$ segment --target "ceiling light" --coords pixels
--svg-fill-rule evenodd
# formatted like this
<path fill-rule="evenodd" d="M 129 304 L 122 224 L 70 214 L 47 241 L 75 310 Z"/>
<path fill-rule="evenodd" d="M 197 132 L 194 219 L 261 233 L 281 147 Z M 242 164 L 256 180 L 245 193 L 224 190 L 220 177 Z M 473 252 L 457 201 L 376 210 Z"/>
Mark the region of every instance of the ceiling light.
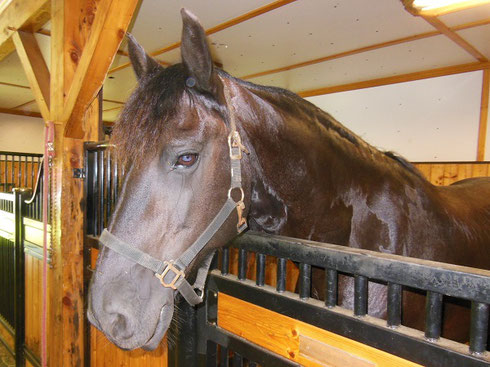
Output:
<path fill-rule="evenodd" d="M 418 15 L 422 15 L 435 16 L 457 11 L 467 9 L 473 7 L 482 5 L 490 3 L 490 0 L 402 0 L 405 6 L 409 11 Z"/>

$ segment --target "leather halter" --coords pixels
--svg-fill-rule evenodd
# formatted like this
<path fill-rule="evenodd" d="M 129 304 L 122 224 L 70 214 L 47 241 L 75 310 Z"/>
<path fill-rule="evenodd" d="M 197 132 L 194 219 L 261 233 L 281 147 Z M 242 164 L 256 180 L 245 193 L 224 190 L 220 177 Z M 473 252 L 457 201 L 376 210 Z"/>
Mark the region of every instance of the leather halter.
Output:
<path fill-rule="evenodd" d="M 199 269 L 195 283 L 191 286 L 185 278 L 185 270 L 221 227 L 235 209 L 238 215 L 237 232 L 241 233 L 247 226 L 246 219 L 242 216 L 245 208 L 244 199 L 244 193 L 241 182 L 241 164 L 242 152 L 248 153 L 246 147 L 242 144 L 240 135 L 237 130 L 228 90 L 223 79 L 225 98 L 229 114 L 230 132 L 228 136 L 229 155 L 231 163 L 231 183 L 226 201 L 218 213 L 204 231 L 186 251 L 177 259 L 165 261 L 161 261 L 121 240 L 105 229 L 99 239 L 100 243 L 121 255 L 152 271 L 164 287 L 179 291 L 189 304 L 194 305 L 201 303 L 203 299 L 203 289 L 212 258 L 214 254 L 209 255 Z M 241 195 L 238 201 L 233 200 L 232 193 L 237 189 Z M 195 289 L 200 290 L 200 296 L 196 293 Z"/>

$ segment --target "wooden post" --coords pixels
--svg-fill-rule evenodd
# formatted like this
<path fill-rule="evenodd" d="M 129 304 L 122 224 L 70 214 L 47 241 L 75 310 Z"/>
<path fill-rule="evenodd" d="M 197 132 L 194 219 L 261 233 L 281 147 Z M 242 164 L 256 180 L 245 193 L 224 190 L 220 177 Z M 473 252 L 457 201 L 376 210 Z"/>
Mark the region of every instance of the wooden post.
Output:
<path fill-rule="evenodd" d="M 477 155 L 477 161 L 484 161 L 485 157 L 486 139 L 487 132 L 488 114 L 489 101 L 490 87 L 490 69 L 484 69 L 483 72 L 483 80 L 482 85 L 480 119 L 478 136 Z"/>

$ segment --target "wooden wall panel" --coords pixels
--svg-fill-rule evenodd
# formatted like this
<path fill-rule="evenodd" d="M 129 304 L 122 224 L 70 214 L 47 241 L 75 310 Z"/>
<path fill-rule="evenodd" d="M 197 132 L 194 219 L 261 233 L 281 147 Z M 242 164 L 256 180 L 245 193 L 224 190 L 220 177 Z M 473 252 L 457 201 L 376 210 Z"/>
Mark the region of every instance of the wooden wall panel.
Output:
<path fill-rule="evenodd" d="M 490 176 L 490 162 L 423 162 L 414 164 L 430 182 L 436 185 L 449 185 L 460 180 L 473 177 L 481 177 Z"/>
<path fill-rule="evenodd" d="M 0 160 L 0 191 L 11 191 L 9 190 L 1 190 L 6 186 L 2 184 L 10 184 L 7 186 L 11 187 L 13 183 L 13 185 L 17 187 L 25 187 L 34 188 L 37 177 L 38 167 L 39 169 L 39 163 L 35 162 L 28 162 L 26 165 L 25 162 L 14 162 L 10 161 Z"/>
<path fill-rule="evenodd" d="M 26 344 L 29 350 L 40 359 L 41 352 L 40 345 L 41 341 L 42 289 L 42 261 L 26 254 L 25 259 L 25 269 L 26 273 L 25 278 L 25 332 Z"/>

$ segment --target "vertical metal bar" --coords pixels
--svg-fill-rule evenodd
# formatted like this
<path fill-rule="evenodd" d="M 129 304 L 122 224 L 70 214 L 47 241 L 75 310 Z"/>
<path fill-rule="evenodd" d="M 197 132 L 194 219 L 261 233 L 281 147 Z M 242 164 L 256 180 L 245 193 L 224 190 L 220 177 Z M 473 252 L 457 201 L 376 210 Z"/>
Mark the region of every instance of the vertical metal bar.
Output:
<path fill-rule="evenodd" d="M 98 197 L 99 201 L 98 203 L 99 215 L 98 230 L 97 235 L 101 235 L 104 225 L 104 170 L 104 151 L 100 149 L 99 154 L 99 178 L 98 176 L 99 195 Z"/>
<path fill-rule="evenodd" d="M 311 293 L 311 265 L 304 263 L 300 263 L 299 266 L 300 273 L 299 274 L 299 297 L 304 300 L 309 298 Z"/>
<path fill-rule="evenodd" d="M 229 363 L 229 359 L 228 348 L 221 345 L 220 346 L 220 367 L 228 367 Z"/>
<path fill-rule="evenodd" d="M 338 272 L 333 269 L 326 269 L 325 275 L 326 279 L 326 291 L 325 304 L 328 308 L 332 308 L 337 305 L 338 283 Z"/>
<path fill-rule="evenodd" d="M 442 305 L 443 295 L 439 293 L 428 291 L 426 298 L 426 314 L 425 337 L 430 341 L 436 340 L 440 337 L 441 333 L 442 321 Z"/>
<path fill-rule="evenodd" d="M 234 367 L 243 367 L 243 359 L 241 355 L 235 352 L 233 356 L 232 365 Z"/>
<path fill-rule="evenodd" d="M 222 251 L 222 256 L 221 271 L 222 275 L 226 275 L 229 274 L 229 248 L 223 248 Z"/>
<path fill-rule="evenodd" d="M 488 334 L 489 318 L 489 305 L 484 303 L 476 302 L 472 302 L 471 313 L 470 343 L 470 352 L 476 354 L 481 354 L 486 351 Z"/>
<path fill-rule="evenodd" d="M 24 159 L 24 187 L 28 187 L 28 156 L 25 156 Z"/>
<path fill-rule="evenodd" d="M 286 289 L 287 264 L 287 259 L 285 258 L 278 258 L 277 261 L 277 267 L 276 286 L 276 290 L 281 293 L 285 291 Z"/>
<path fill-rule="evenodd" d="M 388 312 L 387 319 L 387 325 L 392 328 L 398 327 L 401 323 L 402 301 L 402 285 L 393 283 L 388 283 L 388 287 L 387 314 Z"/>
<path fill-rule="evenodd" d="M 113 186 L 112 177 L 113 173 L 112 172 L 112 155 L 110 150 L 108 148 L 107 153 L 107 182 L 105 186 L 106 186 L 107 206 L 107 221 L 108 219 L 112 213 L 113 202 L 112 201 L 112 184 Z"/>
<path fill-rule="evenodd" d="M 17 367 L 21 367 L 25 366 L 25 357 L 24 353 L 25 337 L 25 265 L 24 242 L 24 231 L 23 212 L 25 204 L 24 202 L 30 191 L 29 189 L 16 188 L 14 192 L 15 197 L 14 206 L 15 228 L 15 239 L 14 266 L 15 272 L 14 287 L 15 299 L 14 303 L 15 321 L 15 358 Z"/>
<path fill-rule="evenodd" d="M 208 340 L 207 344 L 206 361 L 206 367 L 216 367 L 217 365 L 217 344 L 213 342 Z"/>
<path fill-rule="evenodd" d="M 264 254 L 257 253 L 256 256 L 256 285 L 259 286 L 263 286 L 265 283 L 265 271 L 266 259 L 266 255 Z"/>
<path fill-rule="evenodd" d="M 360 317 L 365 316 L 367 313 L 368 284 L 368 280 L 366 276 L 355 275 L 354 280 L 354 315 Z"/>
<path fill-rule="evenodd" d="M 247 265 L 247 250 L 243 248 L 239 248 L 238 257 L 238 279 L 240 280 L 244 280 L 246 279 Z"/>
<path fill-rule="evenodd" d="M 249 363 L 249 367 L 256 367 L 259 365 L 255 362 L 251 361 Z"/>

